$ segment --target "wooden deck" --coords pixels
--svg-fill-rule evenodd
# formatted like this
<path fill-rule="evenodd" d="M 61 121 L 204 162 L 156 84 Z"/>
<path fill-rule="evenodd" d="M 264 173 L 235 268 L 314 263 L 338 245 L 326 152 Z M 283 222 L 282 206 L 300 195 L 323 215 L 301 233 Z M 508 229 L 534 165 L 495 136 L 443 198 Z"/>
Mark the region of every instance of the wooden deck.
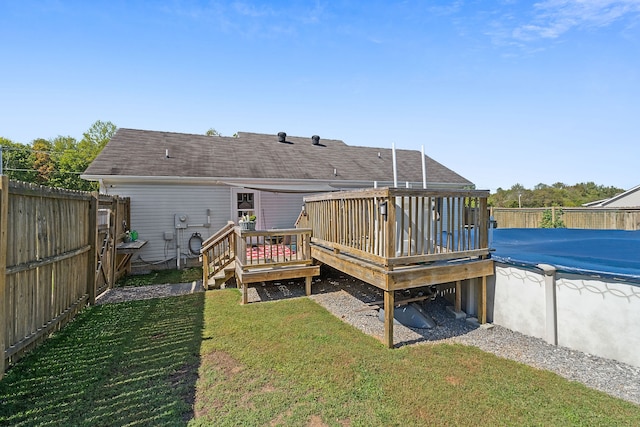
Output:
<path fill-rule="evenodd" d="M 476 288 L 478 321 L 486 323 L 486 278 L 494 274 L 493 261 L 489 259 L 488 236 L 489 219 L 487 207 L 488 191 L 464 190 L 421 190 L 388 188 L 328 193 L 305 198 L 305 207 L 297 221 L 295 229 L 244 231 L 231 222 L 202 245 L 204 283 L 235 261 L 235 277 L 243 292 L 242 302 L 247 303 L 247 287 L 249 283 L 305 277 L 307 296 L 311 293 L 311 278 L 319 274 L 319 264 L 325 264 L 384 290 L 385 326 L 384 344 L 393 348 L 393 320 L 395 304 L 395 291 L 442 284 L 456 283 L 455 310 L 461 311 L 461 288 L 464 280 Z"/>
<path fill-rule="evenodd" d="M 208 283 L 210 278 L 222 271 L 233 262 L 235 262 L 235 276 L 238 287 L 242 289 L 242 303 L 246 304 L 248 300 L 247 290 L 250 283 L 278 280 L 284 280 L 304 277 L 306 281 L 306 294 L 311 295 L 312 277 L 320 274 L 320 265 L 314 265 L 310 253 L 311 229 L 289 229 L 245 231 L 231 223 L 203 243 L 201 251 L 203 258 L 203 271 L 204 283 Z"/>
<path fill-rule="evenodd" d="M 447 191 L 385 188 L 331 193 L 305 198 L 305 209 L 297 224 L 312 229 L 311 258 L 384 290 L 385 326 L 384 343 L 393 348 L 393 319 L 395 303 L 395 291 L 426 286 L 450 283 L 456 283 L 455 310 L 461 311 L 460 292 L 463 280 L 475 285 L 478 296 L 478 321 L 486 323 L 486 278 L 494 274 L 493 261 L 489 259 L 488 234 L 487 191 Z"/>

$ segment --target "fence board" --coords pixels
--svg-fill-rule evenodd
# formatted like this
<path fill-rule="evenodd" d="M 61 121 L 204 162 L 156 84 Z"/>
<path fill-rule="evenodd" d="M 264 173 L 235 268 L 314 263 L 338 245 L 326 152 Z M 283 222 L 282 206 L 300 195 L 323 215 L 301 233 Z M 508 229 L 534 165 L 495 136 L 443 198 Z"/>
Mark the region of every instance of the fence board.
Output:
<path fill-rule="evenodd" d="M 7 254 L 8 232 L 8 205 L 9 181 L 7 176 L 0 176 L 0 296 L 6 295 L 6 272 Z M 7 314 L 7 305 L 4 296 L 0 302 L 0 350 L 4 350 L 6 346 Z M 0 378 L 2 378 L 5 368 L 5 358 L 0 356 Z"/>
<path fill-rule="evenodd" d="M 558 207 L 550 208 L 504 208 L 492 207 L 491 213 L 500 228 L 539 228 L 541 223 L 544 211 L 553 209 L 555 216 L 562 212 L 561 219 L 567 228 L 588 229 L 608 229 L 631 230 L 640 230 L 640 208 L 584 208 L 578 207 L 562 208 Z"/>
<path fill-rule="evenodd" d="M 98 255 L 98 201 L 108 203 L 114 214 L 114 219 L 130 221 L 129 199 L 68 190 L 56 189 L 12 181 L 1 175 L 0 188 L 0 348 L 3 352 L 0 362 L 0 379 L 4 373 L 8 363 L 15 362 L 28 350 L 67 323 L 88 303 L 94 303 L 97 292 L 96 268 Z M 104 254 L 108 277 L 114 277 L 115 248 L 118 238 L 115 221 L 112 220 L 109 251 Z M 106 287 L 112 286 L 112 280 L 106 283 Z"/>

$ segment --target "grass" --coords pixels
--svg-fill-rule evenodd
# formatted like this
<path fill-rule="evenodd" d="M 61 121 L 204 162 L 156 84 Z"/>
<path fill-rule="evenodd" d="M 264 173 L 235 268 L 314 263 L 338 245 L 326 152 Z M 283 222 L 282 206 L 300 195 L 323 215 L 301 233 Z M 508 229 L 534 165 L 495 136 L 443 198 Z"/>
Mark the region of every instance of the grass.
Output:
<path fill-rule="evenodd" d="M 82 313 L 72 324 L 10 370 L 0 384 L 0 424 L 25 425 L 164 425 L 238 426 L 285 425 L 302 426 L 481 425 L 640 425 L 640 407 L 568 381 L 552 373 L 502 359 L 472 347 L 445 344 L 413 346 L 388 351 L 375 339 L 340 321 L 312 301 L 305 298 L 241 306 L 239 292 L 233 289 L 179 297 L 93 307 Z"/>
<path fill-rule="evenodd" d="M 131 275 L 125 276 L 118 281 L 116 286 L 120 287 L 129 286 L 142 286 L 159 284 L 182 283 L 186 283 L 199 280 L 202 280 L 203 274 L 201 266 L 179 270 L 175 269 L 161 270 L 142 275 Z"/>
<path fill-rule="evenodd" d="M 0 425 L 32 426 L 147 425 L 178 425 L 191 418 L 203 325 L 204 293 L 182 298 L 167 298 L 91 307 L 80 314 L 75 320 L 8 371 L 0 384 Z"/>

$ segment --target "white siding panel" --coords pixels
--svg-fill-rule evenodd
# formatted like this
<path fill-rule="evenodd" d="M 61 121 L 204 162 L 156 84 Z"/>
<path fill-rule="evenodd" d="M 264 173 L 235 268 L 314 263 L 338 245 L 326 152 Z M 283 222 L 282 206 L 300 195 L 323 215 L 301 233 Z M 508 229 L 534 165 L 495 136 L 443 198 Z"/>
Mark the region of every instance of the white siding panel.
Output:
<path fill-rule="evenodd" d="M 640 207 L 640 191 L 636 191 L 629 194 L 611 203 L 606 205 L 606 207 Z"/>
<path fill-rule="evenodd" d="M 304 203 L 302 199 L 310 194 L 292 193 L 284 193 L 260 192 L 260 204 L 261 212 L 258 214 L 262 216 L 263 223 L 266 229 L 276 228 L 280 229 L 289 228 L 293 228 L 296 220 L 301 212 Z"/>
<path fill-rule="evenodd" d="M 133 259 L 135 266 L 142 262 L 155 263 L 170 260 L 168 266 L 176 266 L 177 244 L 181 245 L 181 253 L 194 258 L 189 250 L 188 241 L 196 231 L 205 240 L 226 224 L 230 217 L 230 188 L 223 186 L 208 186 L 159 184 L 155 185 L 143 184 L 119 184 L 114 188 L 109 188 L 109 193 L 131 198 L 131 229 L 138 231 L 139 239 L 149 241 Z M 188 217 L 186 229 L 176 230 L 174 222 L 174 214 L 184 214 Z M 173 240 L 165 241 L 164 237 L 165 231 L 173 235 Z M 210 209 L 210 228 L 203 225 L 207 223 L 207 209 Z"/>

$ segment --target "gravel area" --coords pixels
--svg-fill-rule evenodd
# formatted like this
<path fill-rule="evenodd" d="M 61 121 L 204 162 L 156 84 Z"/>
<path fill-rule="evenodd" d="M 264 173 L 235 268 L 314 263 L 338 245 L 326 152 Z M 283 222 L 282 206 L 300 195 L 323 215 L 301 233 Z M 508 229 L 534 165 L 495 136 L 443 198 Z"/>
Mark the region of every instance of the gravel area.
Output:
<path fill-rule="evenodd" d="M 196 282 L 175 284 L 155 285 L 132 287 L 122 287 L 110 289 L 96 298 L 96 305 L 108 303 L 113 303 L 124 302 L 134 300 L 139 300 L 175 296 L 205 291 L 200 280 Z"/>
<path fill-rule="evenodd" d="M 566 378 L 636 404 L 640 405 L 640 369 L 623 363 L 548 344 L 544 340 L 528 336 L 494 325 L 479 325 L 468 319 L 458 319 L 445 308 L 450 304 L 443 298 L 438 297 L 434 300 L 428 300 L 422 305 L 437 325 L 431 329 L 419 329 L 409 328 L 397 323 L 394 326 L 394 341 L 396 346 L 450 342 L 472 345 L 501 357 L 524 363 L 536 368 L 552 371 Z M 337 317 L 365 333 L 382 340 L 385 325 L 378 317 L 378 310 L 368 305 L 383 298 L 383 291 L 337 271 L 331 270 L 314 279 L 311 298 Z M 164 297 L 203 291 L 199 281 L 185 284 L 148 286 L 112 289 L 100 298 L 97 303 L 117 302 L 135 299 Z M 249 302 L 263 302 L 304 296 L 304 280 L 289 280 L 289 281 L 252 284 L 248 290 Z"/>

